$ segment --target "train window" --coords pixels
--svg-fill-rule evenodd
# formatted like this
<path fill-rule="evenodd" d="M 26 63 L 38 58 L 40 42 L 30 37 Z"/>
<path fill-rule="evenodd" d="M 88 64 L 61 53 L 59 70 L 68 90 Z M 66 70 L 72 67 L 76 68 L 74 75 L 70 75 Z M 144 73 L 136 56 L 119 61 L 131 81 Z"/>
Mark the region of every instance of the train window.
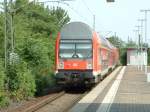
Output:
<path fill-rule="evenodd" d="M 90 44 L 76 44 L 76 51 L 78 55 L 82 58 L 91 58 L 92 56 L 92 45 Z"/>
<path fill-rule="evenodd" d="M 90 44 L 77 44 L 76 48 L 79 49 L 86 49 L 84 50 L 88 49 L 92 49 L 92 45 Z"/>
<path fill-rule="evenodd" d="M 75 49 L 75 44 L 60 44 L 60 49 Z"/>
<path fill-rule="evenodd" d="M 104 50 L 101 50 L 102 61 L 103 60 L 107 60 L 108 59 L 108 55 L 107 51 L 103 49 Z"/>
<path fill-rule="evenodd" d="M 101 49 L 99 49 L 99 63 L 102 64 L 102 60 Z"/>
<path fill-rule="evenodd" d="M 60 53 L 59 54 L 60 58 L 72 58 L 73 53 L 74 55 L 75 48 L 75 44 L 60 44 Z"/>
<path fill-rule="evenodd" d="M 60 43 L 60 47 L 59 56 L 61 58 L 91 58 L 92 56 L 92 44 L 90 43 L 68 43 L 62 42 L 64 43 Z"/>

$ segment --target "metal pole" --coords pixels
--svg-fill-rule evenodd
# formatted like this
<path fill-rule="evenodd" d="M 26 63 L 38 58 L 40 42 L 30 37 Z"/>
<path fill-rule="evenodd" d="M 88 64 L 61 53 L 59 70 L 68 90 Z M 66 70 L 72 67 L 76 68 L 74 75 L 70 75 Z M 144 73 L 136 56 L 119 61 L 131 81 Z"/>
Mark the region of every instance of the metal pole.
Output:
<path fill-rule="evenodd" d="M 93 29 L 95 32 L 95 15 L 93 15 Z"/>
<path fill-rule="evenodd" d="M 139 29 L 137 30 L 138 32 L 138 71 L 140 68 L 140 61 L 141 63 L 140 58 L 140 51 L 139 53 L 140 49 L 140 43 L 141 45 L 140 40 L 141 40 L 140 37 L 140 26 L 135 26 Z"/>
<path fill-rule="evenodd" d="M 141 58 L 143 55 L 143 51 L 142 53 L 143 49 L 143 37 L 142 39 L 143 33 L 143 22 L 146 20 L 142 19 L 139 19 L 137 20 L 141 22 L 141 39 L 140 37 L 141 41 Z M 144 60 L 142 62 L 142 57 L 141 59 L 141 63 L 140 61 L 141 65 L 141 72 L 143 70 Z M 145 60 L 145 56 L 144 54 L 144 58 Z"/>
<path fill-rule="evenodd" d="M 145 43 L 147 40 L 147 11 L 145 11 Z"/>
<path fill-rule="evenodd" d="M 138 38 L 137 38 L 139 33 L 138 32 L 140 31 L 137 30 L 133 30 L 134 33 L 135 31 L 135 41 L 137 44 L 137 49 L 136 47 L 137 51 L 137 59 L 138 59 L 138 40 L 137 42 Z M 138 69 L 139 71 L 139 66 L 138 61 L 137 62 L 136 64 Z"/>
<path fill-rule="evenodd" d="M 145 11 L 145 43 L 146 45 L 147 37 L 147 11 Z M 145 65 L 145 74 L 147 74 L 147 58 L 146 54 L 147 52 L 145 48 L 145 60 L 146 58 Z"/>
<path fill-rule="evenodd" d="M 5 35 L 4 33 L 5 37 L 4 43 L 5 53 L 5 69 L 7 69 L 7 0 L 4 0 L 4 5 L 5 19 Z"/>
<path fill-rule="evenodd" d="M 117 33 L 115 31 L 115 39 L 117 37 Z"/>
<path fill-rule="evenodd" d="M 11 30 L 11 53 L 14 53 L 14 36 L 13 23 L 13 11 L 12 0 L 10 0 L 11 7 L 10 12 L 11 20 L 10 18 Z"/>
<path fill-rule="evenodd" d="M 139 32 L 139 67 L 141 71 L 141 34 Z"/>
<path fill-rule="evenodd" d="M 142 10 L 140 11 L 145 13 L 145 45 L 147 42 L 147 13 L 150 12 L 150 10 Z M 145 48 L 146 52 L 145 50 L 145 59 L 146 57 L 145 61 L 146 59 L 145 64 L 145 74 L 147 74 L 147 48 Z"/>

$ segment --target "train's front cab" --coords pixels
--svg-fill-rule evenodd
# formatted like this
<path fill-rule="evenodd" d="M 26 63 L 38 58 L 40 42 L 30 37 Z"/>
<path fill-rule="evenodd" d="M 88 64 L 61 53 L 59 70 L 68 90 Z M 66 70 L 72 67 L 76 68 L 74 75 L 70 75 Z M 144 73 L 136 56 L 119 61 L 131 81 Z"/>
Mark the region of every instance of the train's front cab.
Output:
<path fill-rule="evenodd" d="M 68 84 L 88 83 L 92 83 L 94 82 L 93 69 L 93 45 L 92 38 L 93 32 L 91 28 L 87 25 L 83 23 L 79 22 L 71 22 L 63 27 L 58 35 L 56 42 L 56 48 L 55 52 L 56 56 L 56 69 L 55 73 L 56 79 L 58 84 Z"/>

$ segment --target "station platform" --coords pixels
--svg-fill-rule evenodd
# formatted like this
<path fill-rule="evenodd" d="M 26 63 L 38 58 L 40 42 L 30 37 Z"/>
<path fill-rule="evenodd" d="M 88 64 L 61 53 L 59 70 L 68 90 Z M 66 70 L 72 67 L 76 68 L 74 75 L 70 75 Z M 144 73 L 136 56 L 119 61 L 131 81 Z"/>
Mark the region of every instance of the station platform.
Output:
<path fill-rule="evenodd" d="M 90 92 L 77 103 L 69 112 L 150 112 L 150 82 L 147 82 L 147 75 L 143 72 L 145 71 L 137 70 L 139 69 L 135 66 L 126 66 L 122 67 L 119 67 L 111 74 L 100 83 Z"/>

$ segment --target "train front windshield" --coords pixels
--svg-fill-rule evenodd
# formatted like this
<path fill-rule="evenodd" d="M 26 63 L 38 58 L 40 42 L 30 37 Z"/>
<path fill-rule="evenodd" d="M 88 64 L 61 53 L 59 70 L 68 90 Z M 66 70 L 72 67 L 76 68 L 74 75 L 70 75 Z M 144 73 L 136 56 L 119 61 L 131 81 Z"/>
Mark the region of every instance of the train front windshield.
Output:
<path fill-rule="evenodd" d="M 82 40 L 74 41 L 69 41 L 65 40 L 67 41 L 60 41 L 59 57 L 62 58 L 67 58 L 65 59 L 72 58 L 78 58 L 83 59 L 92 58 L 92 42 L 90 41 L 82 41 L 84 40 L 80 41 Z"/>

